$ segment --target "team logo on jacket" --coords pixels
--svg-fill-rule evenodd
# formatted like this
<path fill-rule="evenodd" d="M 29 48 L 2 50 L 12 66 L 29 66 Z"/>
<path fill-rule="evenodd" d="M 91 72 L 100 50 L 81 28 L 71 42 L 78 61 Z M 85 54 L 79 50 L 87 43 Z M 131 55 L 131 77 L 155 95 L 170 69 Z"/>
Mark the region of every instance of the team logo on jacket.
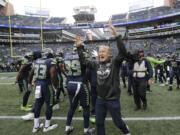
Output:
<path fill-rule="evenodd" d="M 97 76 L 98 80 L 97 78 L 98 82 L 99 84 L 100 82 L 100 84 L 104 82 L 106 78 L 108 78 L 111 72 L 111 64 L 109 63 L 105 65 L 100 65 L 100 66 L 97 71 Z"/>

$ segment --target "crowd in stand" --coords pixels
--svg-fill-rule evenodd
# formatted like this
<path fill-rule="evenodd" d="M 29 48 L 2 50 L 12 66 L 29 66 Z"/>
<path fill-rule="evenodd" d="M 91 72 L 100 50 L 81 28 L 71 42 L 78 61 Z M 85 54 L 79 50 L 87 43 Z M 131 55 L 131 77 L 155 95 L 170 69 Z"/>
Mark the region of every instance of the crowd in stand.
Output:
<path fill-rule="evenodd" d="M 112 21 L 115 22 L 120 22 L 122 23 L 132 21 L 136 21 L 141 20 L 154 18 L 165 15 L 176 13 L 180 11 L 179 8 L 180 2 L 178 2 L 174 7 L 170 7 L 164 6 L 148 9 L 146 9 L 139 11 L 127 13 L 112 15 Z M 41 19 L 40 17 L 36 17 L 19 15 L 14 15 L 9 19 L 11 19 L 11 23 L 12 25 L 21 26 L 33 26 L 40 27 L 41 21 L 42 21 L 44 27 L 45 26 L 50 27 L 65 26 L 70 26 L 67 24 L 63 24 L 65 19 L 65 17 L 59 17 L 61 18 L 55 17 L 50 17 L 52 18 L 44 17 Z M 8 20 L 9 20 L 8 16 L 0 16 L 1 23 L 0 24 L 4 25 L 8 25 Z M 102 22 L 101 24 L 103 24 Z"/>
<path fill-rule="evenodd" d="M 178 52 L 179 49 L 180 39 L 176 38 L 176 39 L 171 38 L 168 38 L 164 39 L 159 39 L 139 40 L 130 40 L 126 42 L 125 42 L 127 49 L 131 52 L 133 52 L 137 50 L 142 49 L 144 50 L 146 55 L 149 54 L 155 56 L 158 54 L 164 56 L 168 54 L 173 54 L 177 52 Z M 21 58 L 11 58 L 10 55 L 10 47 L 7 45 L 0 45 L 0 57 L 1 55 L 0 64 L 0 71 L 9 71 L 7 72 L 13 71 L 17 71 L 17 68 L 15 68 L 15 62 Z M 26 45 L 22 44 L 20 45 L 14 45 L 13 48 L 13 55 L 16 56 L 23 57 L 26 52 L 36 51 L 37 50 L 41 50 L 41 44 L 28 44 Z M 98 46 L 102 44 L 109 44 L 114 55 L 117 54 L 117 50 L 115 47 L 116 42 L 112 41 L 106 42 L 108 41 L 100 41 L 102 42 L 97 42 L 95 43 L 91 42 L 87 43 L 86 47 L 91 51 L 96 50 L 98 50 Z M 64 52 L 68 52 L 71 50 L 73 50 L 73 44 L 67 43 L 61 43 L 57 44 L 44 44 L 44 47 L 51 48 L 56 52 L 56 50 L 60 49 L 64 51 Z"/>
<path fill-rule="evenodd" d="M 121 23 L 131 21 L 135 21 L 148 19 L 155 18 L 159 16 L 162 16 L 175 13 L 179 12 L 180 10 L 179 11 L 180 3 L 179 5 L 180 1 L 179 3 L 178 1 L 174 7 L 170 7 L 164 6 L 154 8 L 146 9 L 142 9 L 144 10 L 128 13 L 130 14 L 125 13 L 113 15 L 112 18 L 113 22 L 119 22 Z"/>
<path fill-rule="evenodd" d="M 13 25 L 22 26 L 35 26 L 40 27 L 41 18 L 39 17 L 26 16 L 20 15 L 14 15 L 10 17 L 11 21 L 12 26 Z M 43 17 L 42 20 L 44 26 L 59 26 L 59 24 L 63 22 L 65 19 L 65 17 L 50 17 L 52 18 Z M 0 16 L 1 23 L 0 24 L 7 25 L 8 25 L 8 20 L 9 20 L 8 16 Z"/>

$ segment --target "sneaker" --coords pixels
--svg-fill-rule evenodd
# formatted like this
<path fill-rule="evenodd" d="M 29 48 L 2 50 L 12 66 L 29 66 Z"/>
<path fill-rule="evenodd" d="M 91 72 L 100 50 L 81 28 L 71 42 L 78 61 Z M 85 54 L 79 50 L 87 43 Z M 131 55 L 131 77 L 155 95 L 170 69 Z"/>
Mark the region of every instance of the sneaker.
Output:
<path fill-rule="evenodd" d="M 43 128 L 43 132 L 47 132 L 52 130 L 58 127 L 58 124 L 52 124 L 54 125 L 50 125 L 50 126 L 46 128 L 46 127 Z"/>
<path fill-rule="evenodd" d="M 158 85 L 162 87 L 166 85 L 162 83 Z"/>
<path fill-rule="evenodd" d="M 129 131 L 129 128 L 127 124 L 126 126 L 128 130 L 128 133 L 123 134 L 125 135 L 131 135 Z"/>
<path fill-rule="evenodd" d="M 44 124 L 42 123 L 38 126 L 40 127 L 33 127 L 32 133 L 36 133 L 37 132 L 42 128 L 43 128 Z"/>
<path fill-rule="evenodd" d="M 65 130 L 65 135 L 69 135 L 75 130 L 73 129 L 75 128 L 71 127 L 67 130 Z"/>
<path fill-rule="evenodd" d="M 55 111 L 55 110 L 59 110 L 60 108 L 59 104 L 55 104 L 52 109 Z"/>
<path fill-rule="evenodd" d="M 32 108 L 27 106 L 21 106 L 21 108 L 19 108 L 23 111 L 26 111 L 27 112 L 32 110 Z"/>
<path fill-rule="evenodd" d="M 33 120 L 34 116 L 34 113 L 30 112 L 32 113 L 29 113 L 21 117 L 23 120 Z"/>
<path fill-rule="evenodd" d="M 84 132 L 84 135 L 93 135 L 95 132 L 95 128 L 90 128 L 86 131 L 88 132 Z"/>

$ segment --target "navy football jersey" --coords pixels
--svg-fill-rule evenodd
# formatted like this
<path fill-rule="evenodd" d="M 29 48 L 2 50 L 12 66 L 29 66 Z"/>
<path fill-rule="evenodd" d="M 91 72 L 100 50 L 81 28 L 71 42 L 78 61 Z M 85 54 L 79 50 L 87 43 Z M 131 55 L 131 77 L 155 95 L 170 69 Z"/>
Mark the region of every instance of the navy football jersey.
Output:
<path fill-rule="evenodd" d="M 73 77 L 80 76 L 82 75 L 81 70 L 81 65 L 79 59 L 79 57 L 77 53 L 68 53 L 66 54 L 65 55 L 64 59 L 65 67 L 65 71 L 68 77 L 72 76 Z"/>
<path fill-rule="evenodd" d="M 56 64 L 54 60 L 52 59 L 42 58 L 37 60 L 36 60 L 34 64 L 34 76 L 36 80 L 50 80 L 50 76 L 49 71 L 51 67 L 51 66 Z"/>

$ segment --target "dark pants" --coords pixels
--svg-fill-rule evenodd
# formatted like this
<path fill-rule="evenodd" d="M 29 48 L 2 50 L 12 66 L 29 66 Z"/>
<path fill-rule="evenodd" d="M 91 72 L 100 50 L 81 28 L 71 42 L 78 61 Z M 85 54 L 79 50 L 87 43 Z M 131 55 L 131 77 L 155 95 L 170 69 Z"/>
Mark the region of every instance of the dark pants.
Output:
<path fill-rule="evenodd" d="M 113 121 L 118 128 L 125 134 L 129 133 L 129 131 L 126 125 L 122 119 L 121 116 L 121 111 L 120 113 L 121 108 L 120 107 L 120 103 L 119 99 L 111 100 L 104 100 L 100 98 L 97 98 L 96 105 L 96 123 L 97 131 L 97 135 L 105 135 L 105 126 L 104 128 L 105 119 L 107 112 L 108 111 L 109 111 L 112 117 Z"/>
<path fill-rule="evenodd" d="M 132 73 L 129 73 L 128 78 L 128 93 L 131 94 L 132 94 L 133 84 L 133 77 Z"/>
<path fill-rule="evenodd" d="M 50 120 L 52 116 L 52 108 L 54 95 L 53 88 L 45 82 L 46 83 L 39 82 L 39 83 L 37 82 L 36 86 L 41 86 L 41 96 L 40 98 L 36 98 L 35 102 L 34 107 L 35 118 L 39 118 L 40 117 L 40 113 L 42 106 L 44 103 L 45 101 L 46 107 L 46 113 L 45 111 L 46 116 L 46 120 Z"/>
<path fill-rule="evenodd" d="M 158 74 L 159 82 L 162 83 L 165 81 L 166 81 L 166 79 L 164 75 L 164 72 L 161 68 Z"/>
<path fill-rule="evenodd" d="M 20 92 L 21 94 L 23 91 L 23 84 L 21 80 L 20 82 L 19 80 L 18 85 Z"/>
<path fill-rule="evenodd" d="M 121 76 L 124 88 L 126 88 L 126 80 L 127 74 L 125 72 L 127 71 L 122 71 L 121 74 Z"/>
<path fill-rule="evenodd" d="M 92 106 L 91 110 L 91 114 L 94 115 L 95 115 L 95 108 L 97 96 L 96 86 L 91 86 L 91 106 Z"/>
<path fill-rule="evenodd" d="M 151 92 L 149 91 L 151 91 L 151 88 L 149 84 L 147 84 L 147 91 Z"/>
<path fill-rule="evenodd" d="M 18 82 L 20 90 L 20 92 L 24 92 L 23 99 L 23 107 L 25 107 L 27 105 L 31 91 L 31 90 L 28 89 L 28 80 L 27 79 L 23 79 L 19 82 Z"/>
<path fill-rule="evenodd" d="M 137 108 L 141 108 L 141 102 L 142 102 L 144 107 L 148 106 L 147 105 L 146 93 L 147 87 L 147 79 L 145 78 L 137 79 L 139 78 L 135 78 L 133 79 L 133 83 L 134 87 L 133 85 L 134 89 L 133 87 L 134 93 L 134 101 L 137 107 Z"/>
<path fill-rule="evenodd" d="M 158 71 L 156 70 L 158 70 L 156 66 L 154 70 L 155 70 L 155 83 L 157 83 L 158 75 Z"/>
<path fill-rule="evenodd" d="M 164 75 L 164 72 L 162 68 L 155 68 L 155 82 L 157 82 L 157 77 L 160 83 L 163 83 L 165 80 L 166 82 L 166 79 Z"/>
<path fill-rule="evenodd" d="M 84 84 L 78 84 L 72 83 L 68 83 L 67 88 L 69 99 L 70 105 L 70 109 L 69 107 L 67 118 L 66 125 L 69 126 L 71 125 L 72 119 L 76 109 L 79 103 L 80 100 L 80 105 L 82 106 L 83 110 L 84 126 L 84 128 L 88 128 L 89 126 L 90 109 L 89 104 L 89 91 L 86 85 Z M 78 93 L 79 94 L 76 94 L 78 89 L 78 85 L 80 85 L 80 89 Z"/>
<path fill-rule="evenodd" d="M 62 75 L 59 75 L 58 73 L 59 86 L 58 90 L 57 88 L 56 97 L 56 102 L 57 104 L 60 100 L 60 97 L 62 91 L 64 96 L 65 94 L 65 93 L 63 85 L 63 79 Z"/>
<path fill-rule="evenodd" d="M 176 79 L 177 83 L 177 87 L 179 87 L 180 83 L 180 72 L 177 68 L 176 70 L 173 69 L 170 73 L 170 86 L 174 85 L 173 84 L 173 82 L 174 76 Z"/>
<path fill-rule="evenodd" d="M 64 96 L 65 96 L 65 92 L 63 86 L 57 89 L 56 98 L 56 103 L 59 103 L 60 101 L 60 96 L 62 91 Z"/>

